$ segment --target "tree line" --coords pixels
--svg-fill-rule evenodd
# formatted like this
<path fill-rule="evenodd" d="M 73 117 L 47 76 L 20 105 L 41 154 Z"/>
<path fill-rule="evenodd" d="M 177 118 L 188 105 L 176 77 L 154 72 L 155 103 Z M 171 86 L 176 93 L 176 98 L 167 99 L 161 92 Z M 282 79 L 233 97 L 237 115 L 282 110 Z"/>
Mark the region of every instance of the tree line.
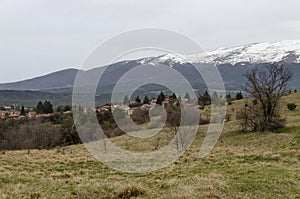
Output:
<path fill-rule="evenodd" d="M 275 131 L 276 129 L 284 127 L 284 121 L 278 111 L 278 105 L 282 96 L 287 93 L 288 84 L 292 77 L 291 71 L 282 64 L 270 64 L 268 67 L 259 69 L 255 68 L 249 72 L 245 74 L 247 80 L 245 89 L 253 99 L 253 104 L 246 104 L 238 113 L 238 119 L 242 131 L 246 132 L 251 131 Z M 64 115 L 63 112 L 71 110 L 71 106 L 60 106 L 50 118 L 14 120 L 0 121 L 0 149 L 9 150 L 41 148 L 49 149 L 58 146 L 64 146 L 82 143 L 76 130 L 72 114 Z M 165 107 L 167 114 L 166 124 L 165 126 L 176 130 L 180 123 L 181 110 L 179 102 L 181 99 L 174 93 L 168 97 L 162 92 L 157 96 L 156 104 L 162 105 L 163 101 L 168 98 L 169 102 Z M 106 133 L 107 137 L 112 137 L 121 135 L 125 133 L 117 126 L 112 109 L 102 112 L 96 112 L 99 123 Z M 149 109 L 137 108 L 130 117 L 138 124 L 143 124 L 150 121 L 149 114 Z M 36 109 L 39 114 L 54 113 L 53 105 L 47 99 L 44 103 L 38 102 Z M 204 93 L 198 96 L 198 104 L 202 106 L 206 106 L 211 104 L 213 98 L 218 96 L 214 92 L 211 96 L 207 90 Z M 229 93 L 225 97 L 228 103 L 234 99 L 238 100 L 244 98 L 242 92 L 238 92 L 233 99 Z M 146 95 L 142 101 L 138 95 L 135 99 L 135 103 L 147 104 L 151 101 Z M 129 116 L 122 110 L 117 108 L 118 114 L 115 114 L 122 119 Z M 206 120 L 200 114 L 200 118 L 199 124 L 206 124 L 210 122 L 208 117 Z M 290 102 L 287 106 L 290 110 L 294 110 L 298 106 Z M 190 97 L 186 95 L 187 100 Z"/>

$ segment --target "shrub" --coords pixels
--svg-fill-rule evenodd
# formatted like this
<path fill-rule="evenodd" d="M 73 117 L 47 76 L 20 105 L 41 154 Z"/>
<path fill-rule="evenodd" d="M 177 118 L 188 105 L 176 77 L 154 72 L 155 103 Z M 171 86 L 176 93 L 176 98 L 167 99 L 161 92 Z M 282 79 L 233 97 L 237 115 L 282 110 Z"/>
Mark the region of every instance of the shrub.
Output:
<path fill-rule="evenodd" d="M 61 141 L 64 146 L 68 145 L 79 144 L 81 143 L 81 140 L 78 134 L 75 126 L 74 121 L 72 117 L 66 117 L 63 121 L 63 122 L 59 129 L 59 134 L 61 135 L 62 139 Z"/>
<path fill-rule="evenodd" d="M 292 110 L 296 109 L 297 105 L 294 103 L 289 103 L 288 102 L 287 107 L 290 111 L 294 111 Z"/>
<path fill-rule="evenodd" d="M 237 93 L 236 96 L 236 100 L 240 100 L 244 98 L 241 91 Z"/>
<path fill-rule="evenodd" d="M 274 113 L 272 117 L 267 120 L 265 120 L 264 114 L 260 112 L 261 107 L 257 105 L 255 106 L 250 106 L 248 105 L 243 108 L 237 113 L 237 119 L 238 119 L 240 123 L 240 127 L 242 132 L 257 131 L 266 131 L 264 130 L 274 131 L 277 129 L 283 128 L 284 126 L 284 119 L 283 119 L 276 113 Z"/>
<path fill-rule="evenodd" d="M 140 108 L 137 108 L 137 110 L 136 108 L 131 116 L 132 120 L 136 123 L 140 125 L 140 124 L 144 124 L 145 123 L 150 122 L 149 112 L 148 110 L 144 110 Z"/>
<path fill-rule="evenodd" d="M 61 144 L 62 138 L 59 132 L 59 129 L 49 122 L 45 123 L 41 123 L 40 121 L 26 121 L 26 123 L 22 123 L 17 125 L 5 120 L 3 125 L 7 125 L 5 129 L 1 129 L 0 134 L 0 149 L 7 150 L 11 150 L 34 149 L 48 149 L 52 148 Z M 11 127 L 10 124 L 11 123 Z"/>
<path fill-rule="evenodd" d="M 200 105 L 199 108 L 200 110 L 204 110 L 205 108 L 205 106 L 204 105 Z"/>
<path fill-rule="evenodd" d="M 134 197 L 138 197 L 144 194 L 145 192 L 145 190 L 143 188 L 134 186 L 128 186 L 124 188 L 119 192 L 118 197 L 118 198 L 123 199 L 129 199 Z"/>
<path fill-rule="evenodd" d="M 253 105 L 257 105 L 258 104 L 258 100 L 256 99 L 255 99 L 251 102 L 253 102 Z"/>
<path fill-rule="evenodd" d="M 112 126 L 110 122 L 108 121 L 104 121 L 103 123 L 104 125 L 107 129 L 112 128 Z"/>

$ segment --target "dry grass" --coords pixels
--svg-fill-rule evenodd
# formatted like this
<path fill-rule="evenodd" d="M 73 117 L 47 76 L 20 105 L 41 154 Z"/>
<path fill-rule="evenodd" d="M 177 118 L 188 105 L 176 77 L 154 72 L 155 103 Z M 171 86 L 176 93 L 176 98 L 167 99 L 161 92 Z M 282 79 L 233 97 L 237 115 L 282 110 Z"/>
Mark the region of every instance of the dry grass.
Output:
<path fill-rule="evenodd" d="M 201 126 L 193 144 L 187 152 L 177 161 L 168 167 L 155 172 L 144 174 L 128 174 L 113 170 L 96 161 L 87 151 L 83 145 L 71 146 L 65 149 L 43 150 L 32 150 L 29 154 L 25 151 L 8 151 L 0 154 L 0 198 L 133 198 L 260 198 L 300 198 L 300 107 L 293 111 L 288 111 L 285 105 L 289 102 L 294 102 L 300 106 L 300 93 L 290 95 L 282 100 L 281 112 L 288 122 L 288 128 L 276 133 L 253 133 L 243 134 L 237 133 L 238 126 L 235 121 L 227 122 L 222 135 L 213 151 L 203 159 L 198 158 L 199 149 L 205 133 L 206 126 Z M 170 136 L 163 136 L 165 132 L 142 142 L 125 135 L 112 140 L 127 150 L 146 151 L 156 150 L 157 137 L 159 137 L 159 148 L 169 142 Z M 233 120 L 238 108 L 244 106 L 245 100 L 236 101 L 227 109 Z"/>

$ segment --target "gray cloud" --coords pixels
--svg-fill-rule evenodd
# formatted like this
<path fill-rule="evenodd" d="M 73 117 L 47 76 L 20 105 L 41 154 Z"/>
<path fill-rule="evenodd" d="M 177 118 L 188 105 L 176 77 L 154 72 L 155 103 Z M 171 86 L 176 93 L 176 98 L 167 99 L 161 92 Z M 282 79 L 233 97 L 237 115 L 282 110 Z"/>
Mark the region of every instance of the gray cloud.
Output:
<path fill-rule="evenodd" d="M 299 1 L 293 0 L 282 1 L 278 0 L 254 0 L 246 2 L 238 0 L 223 1 L 219 0 L 204 1 L 194 0 L 187 1 L 171 0 L 154 0 L 150 1 L 134 0 L 116 0 L 106 1 L 92 0 L 88 1 L 76 0 L 71 1 L 45 0 L 1 0 L 0 5 L 0 51 L 1 57 L 0 62 L 2 71 L 0 75 L 0 82 L 5 82 L 23 79 L 70 67 L 78 67 L 93 48 L 98 44 L 120 32 L 142 27 L 157 27 L 166 28 L 178 31 L 194 39 L 208 50 L 212 50 L 221 47 L 228 47 L 248 43 L 264 41 L 269 42 L 299 38 L 300 28 Z"/>

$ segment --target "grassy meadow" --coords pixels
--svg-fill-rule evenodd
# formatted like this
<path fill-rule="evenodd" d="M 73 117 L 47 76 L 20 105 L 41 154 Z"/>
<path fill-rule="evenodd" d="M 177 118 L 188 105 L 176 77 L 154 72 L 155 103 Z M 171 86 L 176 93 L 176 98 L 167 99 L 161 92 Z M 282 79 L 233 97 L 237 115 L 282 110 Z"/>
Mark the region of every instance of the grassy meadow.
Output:
<path fill-rule="evenodd" d="M 251 100 L 234 101 L 227 109 L 230 119 L 225 124 L 224 130 L 213 151 L 203 159 L 199 158 L 198 154 L 207 126 L 200 126 L 197 136 L 189 150 L 173 164 L 161 170 L 144 174 L 130 174 L 117 171 L 103 165 L 90 155 L 83 145 L 77 145 L 49 150 L 13 151 L 0 151 L 0 198 L 54 198 L 76 198 L 80 199 L 91 198 L 273 198 L 300 198 L 300 93 L 295 93 L 284 97 L 281 102 L 280 110 L 287 123 L 287 127 L 275 133 L 266 132 L 240 133 L 238 123 L 235 119 L 236 113 L 246 103 L 252 103 Z M 167 144 L 170 139 L 169 133 L 165 131 L 143 142 L 125 135 L 111 139 L 113 142 L 127 150 L 152 151 Z M 293 111 L 289 111 L 286 106 L 289 102 L 294 102 L 299 106 Z"/>

